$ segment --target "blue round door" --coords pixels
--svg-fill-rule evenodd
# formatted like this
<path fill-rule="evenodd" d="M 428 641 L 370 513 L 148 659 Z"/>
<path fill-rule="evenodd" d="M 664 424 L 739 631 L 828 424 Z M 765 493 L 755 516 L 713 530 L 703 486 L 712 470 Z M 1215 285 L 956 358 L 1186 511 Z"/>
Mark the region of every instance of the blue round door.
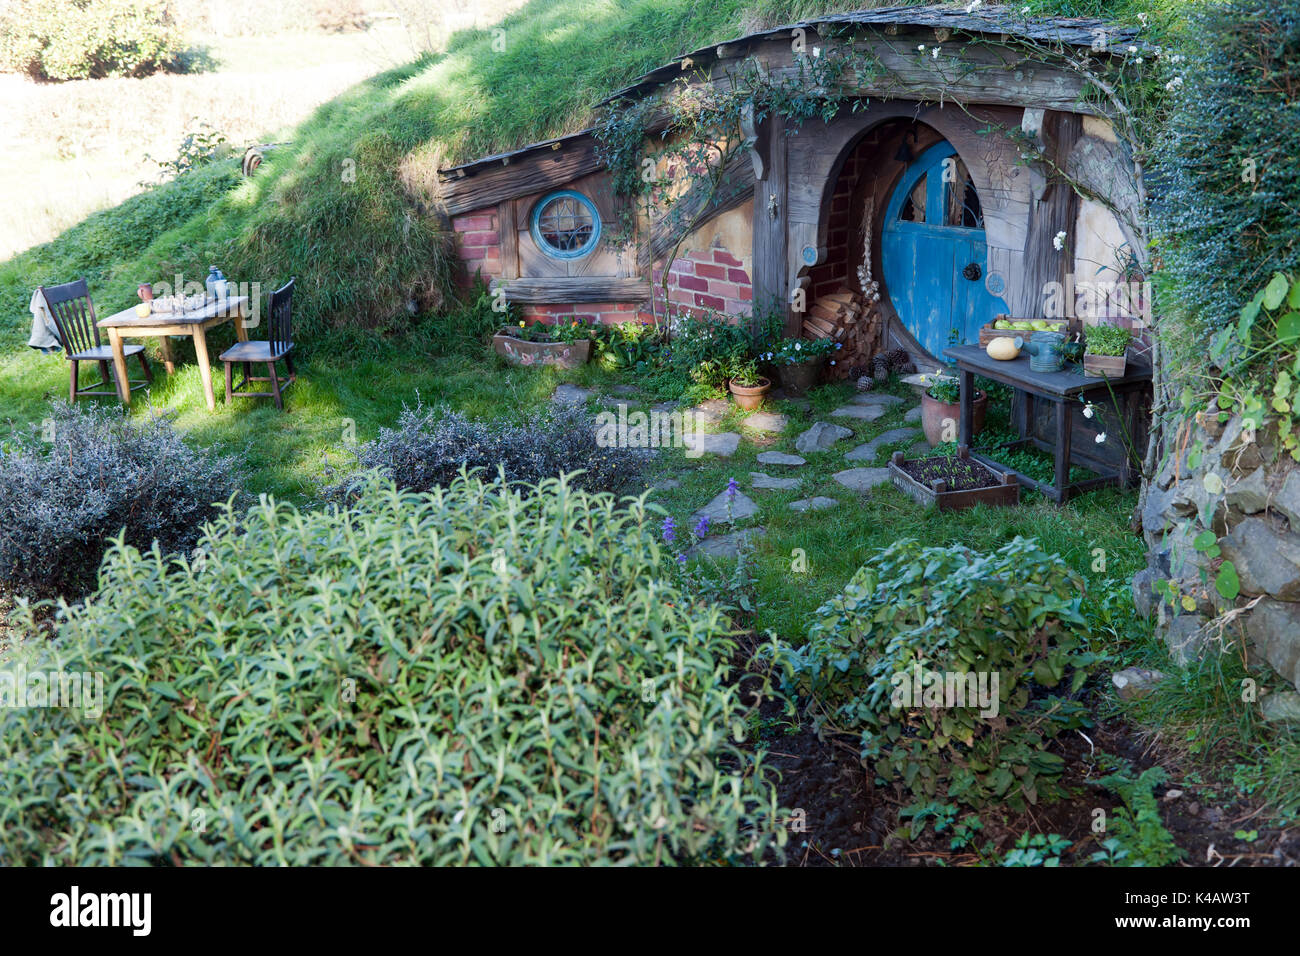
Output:
<path fill-rule="evenodd" d="M 943 140 L 931 146 L 912 161 L 891 196 L 882 228 L 882 268 L 885 288 L 902 322 L 923 348 L 938 360 L 949 345 L 978 342 L 979 328 L 1007 309 L 1005 303 L 987 290 L 987 250 L 982 209 L 969 173 L 951 145 Z"/>

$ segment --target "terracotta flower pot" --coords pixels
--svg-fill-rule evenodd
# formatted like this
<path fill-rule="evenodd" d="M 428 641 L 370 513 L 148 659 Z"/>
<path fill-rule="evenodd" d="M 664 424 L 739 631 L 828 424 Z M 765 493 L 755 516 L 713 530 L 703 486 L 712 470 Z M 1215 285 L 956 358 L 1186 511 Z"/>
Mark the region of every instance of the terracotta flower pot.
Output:
<path fill-rule="evenodd" d="M 761 404 L 766 393 L 770 390 L 772 385 L 771 381 L 765 378 L 760 378 L 757 386 L 743 386 L 729 380 L 728 384 L 729 390 L 738 406 L 743 409 L 749 411 L 757 409 Z"/>
<path fill-rule="evenodd" d="M 921 398 L 922 424 L 927 442 L 932 446 L 938 445 L 945 440 L 957 441 L 960 418 L 960 403 L 946 404 L 932 397 L 927 393 L 923 393 Z M 987 409 L 987 394 L 977 390 L 972 405 L 972 437 L 983 430 Z"/>
<path fill-rule="evenodd" d="M 780 370 L 780 377 L 782 387 L 788 395 L 797 396 L 803 395 L 818 384 L 824 363 L 823 357 L 814 360 L 793 365 L 782 366 Z"/>

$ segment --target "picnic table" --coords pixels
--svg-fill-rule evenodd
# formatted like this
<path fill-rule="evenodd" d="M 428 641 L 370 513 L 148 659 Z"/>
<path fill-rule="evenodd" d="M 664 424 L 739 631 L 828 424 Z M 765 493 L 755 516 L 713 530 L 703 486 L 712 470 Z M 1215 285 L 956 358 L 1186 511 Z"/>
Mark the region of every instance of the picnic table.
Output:
<path fill-rule="evenodd" d="M 123 338 L 160 337 L 165 368 L 169 374 L 175 371 L 169 336 L 188 336 L 194 339 L 195 352 L 208 410 L 216 410 L 210 362 L 206 341 L 206 331 L 229 321 L 233 322 L 238 341 L 248 341 L 244 320 L 248 314 L 249 299 L 246 295 L 225 298 L 209 298 L 200 306 L 179 311 L 156 311 L 145 317 L 137 316 L 134 306 L 100 320 L 96 325 L 107 331 L 111 345 L 119 395 L 124 404 L 130 404 L 130 394 L 123 348 Z"/>
<path fill-rule="evenodd" d="M 1088 402 L 1116 411 L 1119 425 L 1132 437 L 1142 433 L 1140 418 L 1143 396 L 1149 392 L 1152 376 L 1150 368 L 1130 363 L 1122 376 L 1109 378 L 1085 377 L 1081 366 L 1069 362 L 1058 372 L 1031 371 L 1027 353 L 1011 361 L 991 359 L 978 344 L 946 348 L 943 354 L 958 368 L 960 388 L 959 443 L 970 446 L 974 375 L 978 374 L 1016 389 L 1023 404 L 1021 413 L 1017 415 L 1019 438 L 1000 447 L 1015 448 L 1031 445 L 1054 454 L 1054 481 L 1043 483 L 975 451 L 970 456 L 995 468 L 1012 473 L 1022 485 L 1033 488 L 1059 504 L 1080 492 L 1110 483 L 1129 488 L 1137 477 L 1127 447 L 1118 462 L 1109 462 L 1083 447 L 1075 448 L 1075 406 Z M 1051 407 L 1052 436 L 1035 433 L 1038 403 L 1047 403 Z M 1098 477 L 1071 483 L 1068 476 L 1074 460 L 1097 473 Z"/>

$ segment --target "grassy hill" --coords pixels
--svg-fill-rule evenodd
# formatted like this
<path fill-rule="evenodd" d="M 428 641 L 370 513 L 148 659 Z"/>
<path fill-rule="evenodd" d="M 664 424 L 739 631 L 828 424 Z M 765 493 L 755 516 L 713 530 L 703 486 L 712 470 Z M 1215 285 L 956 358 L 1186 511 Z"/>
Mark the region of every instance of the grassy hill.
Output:
<path fill-rule="evenodd" d="M 800 0 L 534 0 L 500 23 L 500 31 L 465 31 L 455 36 L 446 51 L 366 80 L 325 105 L 294 131 L 291 145 L 274 152 L 253 181 L 240 180 L 234 159 L 208 167 L 91 217 L 58 238 L 0 265 L 0 334 L 11 344 L 27 331 L 27 301 L 34 286 L 87 275 L 101 312 L 130 305 L 137 282 L 181 274 L 201 281 L 210 263 L 220 263 L 230 277 L 269 285 L 296 273 L 300 291 L 298 319 L 308 338 L 327 329 L 392 329 L 408 324 L 412 301 L 419 313 L 438 312 L 450 287 L 449 251 L 436 211 L 436 167 L 582 127 L 591 121 L 591 107 L 610 91 L 678 53 L 752 29 L 817 13 L 864 6 L 863 0 L 835 3 Z M 7 347 L 2 375 L 35 370 L 28 358 Z"/>

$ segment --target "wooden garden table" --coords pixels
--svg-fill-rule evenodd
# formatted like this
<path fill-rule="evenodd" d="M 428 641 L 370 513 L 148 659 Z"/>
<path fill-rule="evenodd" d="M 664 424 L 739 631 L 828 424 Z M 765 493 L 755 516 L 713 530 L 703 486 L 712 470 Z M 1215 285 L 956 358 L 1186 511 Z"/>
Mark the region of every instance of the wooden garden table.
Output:
<path fill-rule="evenodd" d="M 1142 396 L 1149 390 L 1152 376 L 1150 368 L 1129 364 L 1123 376 L 1106 379 L 1084 376 L 1081 366 L 1067 362 L 1062 370 L 1054 372 L 1031 372 L 1027 353 L 1011 361 L 992 360 L 978 344 L 946 348 L 943 354 L 958 367 L 960 386 L 959 444 L 970 445 L 975 374 L 1013 387 L 1022 397 L 1024 407 L 1019 419 L 1019 439 L 1001 447 L 1014 448 L 1029 445 L 1054 453 L 1054 482 L 1040 482 L 1016 470 L 972 451 L 971 456 L 986 464 L 1014 474 L 1022 485 L 1036 489 L 1059 504 L 1081 491 L 1108 484 L 1130 487 L 1136 477 L 1127 447 L 1117 467 L 1079 449 L 1072 449 L 1074 430 L 1074 406 L 1083 402 L 1101 403 L 1113 395 L 1122 426 L 1133 436 L 1138 435 Z M 1035 402 L 1054 404 L 1055 441 L 1049 441 L 1034 434 Z M 1071 483 L 1069 474 L 1072 458 L 1098 473 L 1099 477 Z"/>
<path fill-rule="evenodd" d="M 165 369 L 171 375 L 175 368 L 168 336 L 189 336 L 193 338 L 196 356 L 208 410 L 216 410 L 209 356 L 206 341 L 206 330 L 232 320 L 237 340 L 246 342 L 247 336 L 244 320 L 248 314 L 249 297 L 239 296 L 221 299 L 210 299 L 202 306 L 182 312 L 156 312 L 142 318 L 136 315 L 134 306 L 98 321 L 98 327 L 107 330 L 113 354 L 118 393 L 124 404 L 130 404 L 130 394 L 123 348 L 123 338 L 160 337 Z"/>

